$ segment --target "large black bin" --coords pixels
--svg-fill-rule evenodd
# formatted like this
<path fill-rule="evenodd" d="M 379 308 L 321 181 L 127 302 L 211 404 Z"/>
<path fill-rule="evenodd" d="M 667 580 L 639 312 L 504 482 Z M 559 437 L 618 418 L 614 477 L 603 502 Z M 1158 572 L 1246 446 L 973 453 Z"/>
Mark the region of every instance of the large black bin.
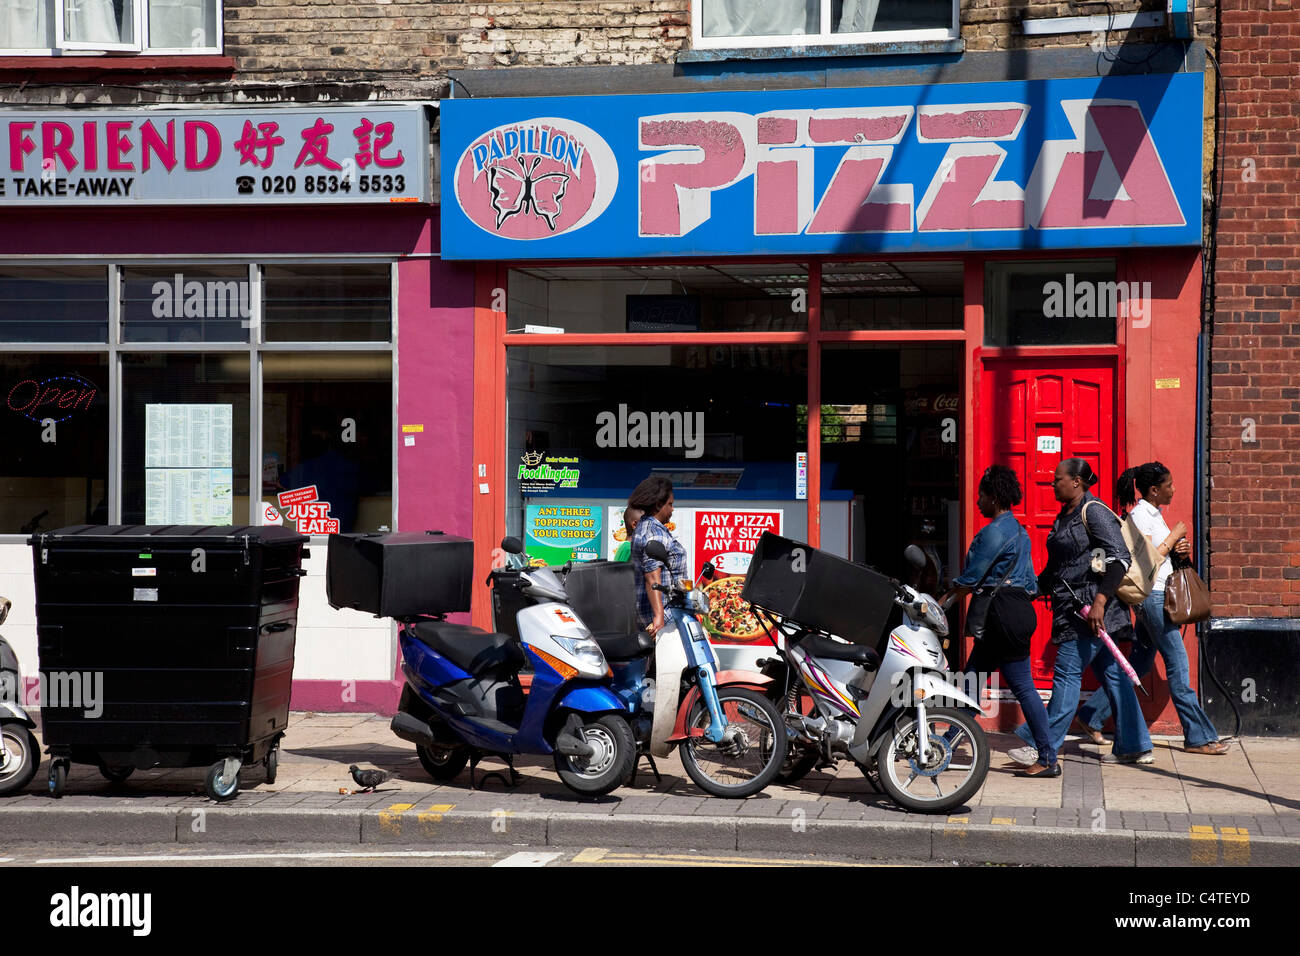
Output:
<path fill-rule="evenodd" d="M 434 531 L 414 532 L 338 534 L 330 537 L 326 577 L 328 602 L 335 608 L 351 608 L 384 617 L 400 618 L 469 611 L 473 576 L 473 541 Z"/>
<path fill-rule="evenodd" d="M 878 643 L 887 623 L 896 591 L 889 578 L 870 568 L 847 561 L 804 543 L 765 532 L 758 543 L 746 576 L 742 597 L 753 606 L 772 612 L 811 629 L 826 632 L 856 643 L 874 646 Z"/>
<path fill-rule="evenodd" d="M 42 706 L 43 735 L 52 756 L 51 789 L 57 796 L 69 761 L 96 764 L 111 778 L 125 777 L 133 769 L 211 765 L 208 794 L 222 800 L 234 796 L 239 784 L 233 761 L 265 764 L 268 780 L 273 780 L 279 740 L 288 724 L 302 558 L 307 537 L 281 527 L 203 526 L 73 526 L 32 536 L 40 669 L 47 697 Z"/>

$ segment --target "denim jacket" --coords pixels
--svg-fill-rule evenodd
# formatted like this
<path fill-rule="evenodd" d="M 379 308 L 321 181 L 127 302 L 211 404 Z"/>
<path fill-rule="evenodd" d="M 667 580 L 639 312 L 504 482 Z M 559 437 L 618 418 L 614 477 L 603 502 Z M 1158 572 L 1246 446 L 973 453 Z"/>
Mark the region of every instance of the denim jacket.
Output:
<path fill-rule="evenodd" d="M 1001 514 L 974 536 L 967 554 L 963 572 L 952 581 L 954 585 L 974 588 L 984 579 L 983 590 L 992 589 L 1010 573 L 1006 587 L 1020 587 L 1032 596 L 1038 592 L 1038 585 L 1031 561 L 1030 541 L 1026 531 L 1011 512 L 1007 511 Z"/>
<path fill-rule="evenodd" d="M 1053 610 L 1053 643 L 1058 644 L 1078 636 L 1073 629 L 1083 623 L 1078 616 L 1079 608 L 1090 604 L 1098 592 L 1102 574 L 1092 570 L 1093 551 L 1100 548 L 1107 565 L 1118 561 L 1127 569 L 1132 557 L 1122 535 L 1118 519 L 1092 493 L 1085 493 L 1081 506 L 1070 511 L 1063 506 L 1046 540 L 1048 563 L 1039 577 L 1040 588 L 1050 596 Z M 1113 639 L 1122 639 L 1131 630 L 1132 622 L 1128 607 L 1114 594 L 1108 595 L 1102 624 Z M 1087 508 L 1087 526 L 1083 523 L 1082 512 Z M 1071 587 L 1078 600 L 1070 594 Z"/>

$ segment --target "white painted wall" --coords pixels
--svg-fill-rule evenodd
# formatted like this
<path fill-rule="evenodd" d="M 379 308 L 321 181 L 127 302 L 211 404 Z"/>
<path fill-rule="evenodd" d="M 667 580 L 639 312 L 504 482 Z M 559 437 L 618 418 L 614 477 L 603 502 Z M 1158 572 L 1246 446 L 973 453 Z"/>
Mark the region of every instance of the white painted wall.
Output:
<path fill-rule="evenodd" d="M 307 574 L 301 581 L 294 679 L 347 680 L 389 680 L 394 674 L 397 650 L 396 631 L 391 621 L 354 611 L 331 609 L 326 600 L 325 576 L 327 547 L 323 543 L 310 548 L 311 556 L 303 563 Z M 24 676 L 36 676 L 38 669 L 34 583 L 31 547 L 21 542 L 0 542 L 0 594 L 14 601 L 9 617 L 0 630 L 16 652 Z"/>

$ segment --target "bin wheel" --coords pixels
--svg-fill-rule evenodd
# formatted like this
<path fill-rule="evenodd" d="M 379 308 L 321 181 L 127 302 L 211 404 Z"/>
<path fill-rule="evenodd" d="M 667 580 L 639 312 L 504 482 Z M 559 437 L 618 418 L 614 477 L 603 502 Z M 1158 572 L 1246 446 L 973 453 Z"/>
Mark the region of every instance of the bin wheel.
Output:
<path fill-rule="evenodd" d="M 61 759 L 54 759 L 51 763 L 48 781 L 48 789 L 52 798 L 59 798 L 65 793 L 68 770 L 68 761 Z"/>
<path fill-rule="evenodd" d="M 233 773 L 228 779 L 225 775 L 225 761 L 221 760 L 214 764 L 207 773 L 205 781 L 205 790 L 208 797 L 214 801 L 221 802 L 231 800 L 237 795 L 239 788 L 238 772 Z"/>
<path fill-rule="evenodd" d="M 265 759 L 265 781 L 268 785 L 276 783 L 278 767 L 278 746 L 269 751 Z"/>
<path fill-rule="evenodd" d="M 106 765 L 101 765 L 99 769 L 102 775 L 113 785 L 118 785 L 126 781 L 134 772 L 135 768 L 130 766 L 114 767 L 110 767 Z"/>

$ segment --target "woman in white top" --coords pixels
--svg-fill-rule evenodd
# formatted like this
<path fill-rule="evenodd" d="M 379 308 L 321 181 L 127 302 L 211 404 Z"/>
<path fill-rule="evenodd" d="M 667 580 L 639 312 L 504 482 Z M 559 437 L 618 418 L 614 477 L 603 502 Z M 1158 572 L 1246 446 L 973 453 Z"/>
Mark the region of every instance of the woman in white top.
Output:
<path fill-rule="evenodd" d="M 1129 511 L 1139 531 L 1148 538 L 1164 559 L 1149 598 L 1136 608 L 1137 624 L 1131 662 L 1138 674 L 1144 675 L 1151 670 L 1157 650 L 1164 659 L 1171 696 L 1182 725 L 1186 752 L 1219 755 L 1227 752 L 1227 746 L 1218 740 L 1218 734 L 1190 686 L 1188 660 L 1180 629 L 1164 610 L 1165 584 L 1172 571 L 1171 552 L 1186 557 L 1190 552 L 1186 524 L 1180 521 L 1171 531 L 1159 509 L 1172 501 L 1174 490 L 1172 475 L 1162 463 L 1155 461 L 1125 471 L 1118 480 L 1116 498 L 1122 514 Z M 1106 694 L 1095 693 L 1086 705 L 1078 711 L 1078 720 L 1085 737 L 1096 743 L 1102 742 L 1100 730 L 1111 711 Z M 1136 500 L 1134 488 L 1142 499 Z"/>

